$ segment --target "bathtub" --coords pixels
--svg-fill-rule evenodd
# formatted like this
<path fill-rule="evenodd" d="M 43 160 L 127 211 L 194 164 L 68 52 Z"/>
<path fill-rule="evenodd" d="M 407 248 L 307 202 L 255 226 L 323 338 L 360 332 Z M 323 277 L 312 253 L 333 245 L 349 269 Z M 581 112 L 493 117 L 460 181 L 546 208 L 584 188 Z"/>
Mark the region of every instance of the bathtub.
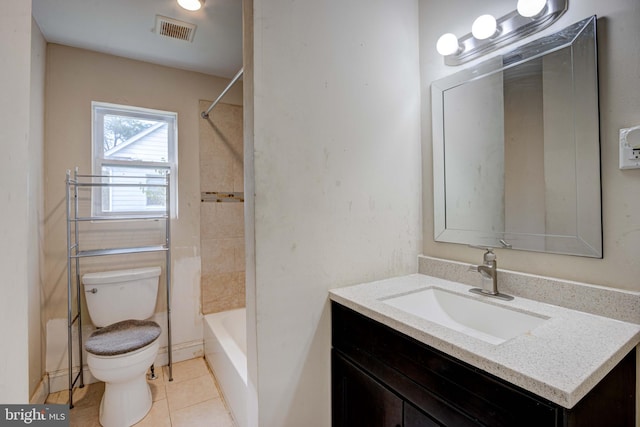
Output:
<path fill-rule="evenodd" d="M 247 427 L 247 370 L 246 347 L 246 310 L 242 308 L 213 314 L 204 315 L 204 334 L 205 358 L 215 376 L 226 403 L 239 427 Z"/>

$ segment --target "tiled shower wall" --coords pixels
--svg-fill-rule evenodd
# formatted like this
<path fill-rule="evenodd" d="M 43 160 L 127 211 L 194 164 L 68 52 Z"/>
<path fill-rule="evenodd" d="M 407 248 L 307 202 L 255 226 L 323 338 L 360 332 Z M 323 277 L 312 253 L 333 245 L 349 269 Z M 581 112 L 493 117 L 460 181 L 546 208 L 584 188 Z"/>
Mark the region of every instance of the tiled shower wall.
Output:
<path fill-rule="evenodd" d="M 201 201 L 201 266 L 202 308 L 203 314 L 215 313 L 245 306 L 244 207 L 244 203 L 236 201 Z M 200 192 L 243 193 L 243 155 L 242 118 L 243 112 L 241 106 L 219 103 L 210 113 L 209 119 L 199 120 L 200 156 Z M 204 111 L 211 105 L 211 101 L 200 101 L 200 110 Z"/>

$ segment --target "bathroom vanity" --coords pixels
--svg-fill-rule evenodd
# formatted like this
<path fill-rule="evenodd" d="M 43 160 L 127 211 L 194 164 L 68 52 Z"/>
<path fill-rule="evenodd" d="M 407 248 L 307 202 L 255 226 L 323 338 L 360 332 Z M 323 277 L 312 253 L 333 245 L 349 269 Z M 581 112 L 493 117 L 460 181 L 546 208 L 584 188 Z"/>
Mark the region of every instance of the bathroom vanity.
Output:
<path fill-rule="evenodd" d="M 523 314 L 539 316 L 540 323 L 529 330 L 502 337 L 499 331 L 494 338 L 475 335 L 473 330 L 454 329 L 406 310 L 394 302 L 399 298 L 417 302 L 423 293 L 433 289 L 484 304 L 487 298 L 468 293 L 467 285 L 418 274 L 339 289 L 331 291 L 332 307 L 332 396 L 333 426 L 537 426 L 635 426 L 636 346 L 640 338 L 640 325 L 610 319 L 516 297 L 512 302 L 487 302 L 491 306 Z M 429 312 L 440 310 L 432 307 Z"/>
<path fill-rule="evenodd" d="M 640 294 L 497 269 L 496 256 L 489 248 L 512 249 L 602 258 L 602 239 L 596 15 L 561 30 L 431 83 L 433 154 L 434 240 L 487 248 L 482 266 L 472 266 L 419 256 L 419 274 L 332 290 L 332 419 L 334 427 L 361 426 L 536 426 L 636 426 L 636 347 L 640 342 Z"/>

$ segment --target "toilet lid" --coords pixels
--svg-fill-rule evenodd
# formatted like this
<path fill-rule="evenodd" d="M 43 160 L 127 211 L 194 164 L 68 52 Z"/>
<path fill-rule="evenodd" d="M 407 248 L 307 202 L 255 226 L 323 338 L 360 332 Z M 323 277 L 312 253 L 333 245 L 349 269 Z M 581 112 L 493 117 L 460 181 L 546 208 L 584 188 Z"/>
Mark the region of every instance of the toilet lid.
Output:
<path fill-rule="evenodd" d="M 95 355 L 104 356 L 113 356 L 123 354 L 137 350 L 150 344 L 158 338 L 161 332 L 161 328 L 156 322 L 145 320 L 125 320 L 97 330 L 90 335 L 85 344 L 86 351 Z"/>

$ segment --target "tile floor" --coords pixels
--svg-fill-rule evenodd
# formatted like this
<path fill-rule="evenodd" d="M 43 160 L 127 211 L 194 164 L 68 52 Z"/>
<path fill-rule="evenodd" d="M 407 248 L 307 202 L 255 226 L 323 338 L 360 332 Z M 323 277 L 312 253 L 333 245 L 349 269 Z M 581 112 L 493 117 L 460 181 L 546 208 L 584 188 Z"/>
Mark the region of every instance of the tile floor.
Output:
<path fill-rule="evenodd" d="M 203 358 L 197 358 L 173 364 L 173 381 L 169 383 L 167 366 L 156 370 L 157 379 L 149 382 L 153 397 L 153 406 L 145 418 L 134 426 L 139 427 L 197 427 L 201 426 L 222 427 L 237 427 L 234 422 L 222 399 L 214 378 Z M 70 427 L 100 427 L 98 419 L 99 406 L 105 384 L 101 382 L 87 385 L 83 388 L 74 390 L 74 407 L 70 412 Z M 65 390 L 48 395 L 47 403 L 68 403 L 68 391 Z"/>

